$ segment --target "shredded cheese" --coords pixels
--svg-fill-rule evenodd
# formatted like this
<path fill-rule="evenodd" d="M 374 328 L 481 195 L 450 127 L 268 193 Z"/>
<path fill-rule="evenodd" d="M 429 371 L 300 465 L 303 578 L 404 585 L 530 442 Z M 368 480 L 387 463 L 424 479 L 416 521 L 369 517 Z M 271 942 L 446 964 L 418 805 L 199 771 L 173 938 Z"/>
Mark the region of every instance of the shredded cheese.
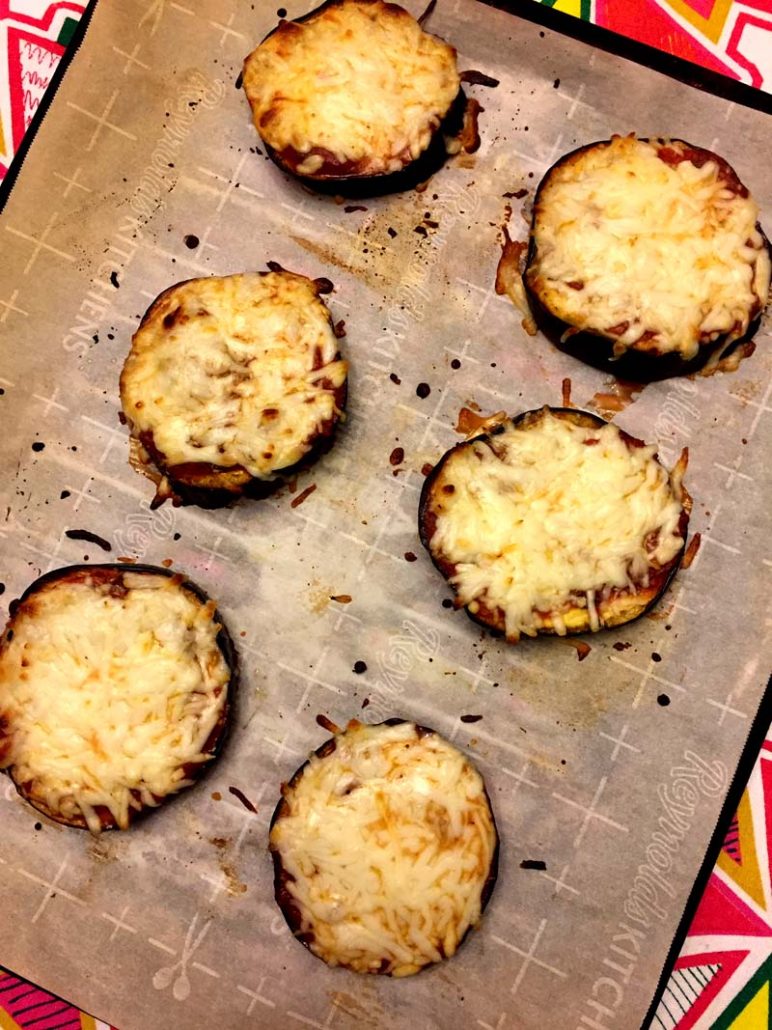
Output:
<path fill-rule="evenodd" d="M 290 149 L 303 158 L 295 169 L 301 175 L 314 175 L 327 164 L 342 166 L 342 174 L 372 174 L 397 171 L 418 157 L 427 146 L 461 88 L 454 48 L 423 31 L 413 17 L 398 6 L 378 0 L 343 0 L 327 5 L 303 23 L 285 22 L 245 60 L 243 82 L 258 133 L 278 154 Z"/>
<path fill-rule="evenodd" d="M 687 360 L 696 356 L 701 344 L 710 344 L 726 335 L 730 342 L 740 338 L 767 301 L 770 282 L 770 256 L 765 241 L 757 226 L 758 206 L 721 161 L 708 159 L 699 167 L 689 158 L 695 151 L 682 141 L 642 140 L 615 137 L 559 162 L 548 174 L 538 196 L 532 230 L 537 256 L 525 274 L 527 283 L 547 309 L 572 327 L 594 332 L 613 340 L 617 357 L 631 347 L 661 353 L 678 352 Z"/>
<path fill-rule="evenodd" d="M 0 652 L 0 726 L 5 723 L 5 740 L 0 739 L 0 767 L 7 768 L 28 797 L 49 813 L 69 821 L 82 819 L 93 833 L 102 829 L 97 807 L 107 808 L 120 829 L 128 827 L 131 810 L 151 805 L 191 784 L 187 768 L 212 759 L 203 749 L 222 716 L 230 673 L 216 640 L 219 627 L 212 619 L 212 604 L 204 604 L 170 577 L 124 572 L 122 597 L 101 581 L 60 579 L 35 592 L 14 616 Z"/>
<path fill-rule="evenodd" d="M 290 878 L 286 884 L 302 922 L 296 933 L 311 934 L 310 949 L 330 965 L 343 965 L 359 972 L 385 972 L 395 976 L 411 975 L 427 965 L 453 955 L 468 929 L 479 923 L 484 889 L 491 870 L 497 837 L 482 778 L 461 752 L 434 732 L 421 737 L 414 724 L 365 726 L 355 723 L 335 738 L 336 750 L 322 759 L 313 754 L 299 779 L 283 793 L 287 810 L 274 824 L 269 841 Z"/>
<path fill-rule="evenodd" d="M 432 485 L 430 503 L 437 524 L 430 541 L 431 553 L 455 567 L 451 580 L 460 601 L 474 612 L 479 604 L 504 613 L 506 637 L 516 640 L 521 634 L 534 635 L 549 623 L 557 634 L 565 634 L 579 607 L 587 629 L 599 630 L 605 605 L 612 591 L 634 594 L 648 584 L 651 570 L 663 567 L 679 553 L 684 543 L 679 527 L 683 507 L 679 492 L 655 457 L 655 448 L 628 446 L 616 426 L 582 427 L 543 408 L 537 420 L 524 425 L 508 424 L 500 434 L 474 440 L 451 451 Z"/>
<path fill-rule="evenodd" d="M 150 432 L 155 449 L 163 455 L 165 468 L 188 463 L 205 463 L 224 468 L 242 467 L 257 479 L 272 480 L 277 472 L 298 462 L 308 451 L 321 428 L 340 416 L 334 392 L 345 384 L 347 363 L 338 358 L 338 345 L 326 306 L 318 297 L 312 280 L 283 271 L 196 279 L 181 284 L 161 295 L 136 333 L 121 378 L 121 401 L 135 438 Z"/>

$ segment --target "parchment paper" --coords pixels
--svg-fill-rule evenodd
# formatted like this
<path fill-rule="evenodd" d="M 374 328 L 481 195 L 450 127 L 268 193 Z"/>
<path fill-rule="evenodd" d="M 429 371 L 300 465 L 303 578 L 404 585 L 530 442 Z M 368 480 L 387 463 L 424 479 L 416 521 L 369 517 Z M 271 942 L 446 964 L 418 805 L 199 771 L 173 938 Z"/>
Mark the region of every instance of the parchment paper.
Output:
<path fill-rule="evenodd" d="M 3 602 L 17 595 L 43 570 L 106 555 L 63 534 L 83 527 L 112 541 L 112 555 L 173 562 L 217 599 L 242 656 L 238 710 L 226 754 L 205 782 L 127 833 L 94 838 L 43 821 L 3 785 L 0 870 L 1 962 L 126 1030 L 229 1027 L 632 1028 L 644 1014 L 761 696 L 769 661 L 769 497 L 764 468 L 771 426 L 769 334 L 736 374 L 650 385 L 617 420 L 628 431 L 656 443 L 668 463 L 689 444 L 694 529 L 703 532 L 701 552 L 651 618 L 593 638 L 585 661 L 565 642 L 545 640 L 507 647 L 441 605 L 448 591 L 416 540 L 416 510 L 424 466 L 459 438 L 452 430 L 460 407 L 471 399 L 488 412 L 560 403 L 560 380 L 569 375 L 579 405 L 604 389 L 604 376 L 522 332 L 519 313 L 492 292 L 506 192 L 530 189 L 560 153 L 615 131 L 678 135 L 723 153 L 757 194 L 766 226 L 772 225 L 772 183 L 766 162 L 768 119 L 468 0 L 441 3 L 430 27 L 459 47 L 461 64 L 501 78 L 498 89 L 468 88 L 484 104 L 477 157 L 452 160 L 424 192 L 382 198 L 354 211 L 306 192 L 259 154 L 243 94 L 233 87 L 242 59 L 277 19 L 272 3 L 102 0 L 20 175 L 1 222 L 3 258 L 0 274 Z M 438 728 L 472 755 L 487 779 L 503 840 L 499 883 L 484 921 L 453 960 L 405 982 L 329 970 L 291 938 L 273 902 L 266 829 L 281 784 L 326 735 L 313 721 L 319 711 L 338 722 L 402 715 Z M 347 322 L 351 381 L 349 417 L 333 451 L 297 483 L 317 489 L 295 509 L 288 494 L 218 512 L 148 507 L 153 487 L 128 467 L 126 434 L 118 422 L 118 375 L 139 317 L 160 290 L 187 276 L 263 268 L 268 260 L 337 283 L 331 310 Z M 395 475 L 388 455 L 403 446 L 406 465 Z M 259 810 L 251 814 L 228 788 L 238 787 Z M 511 201 L 516 236 L 525 199 Z M 546 870 L 520 867 L 528 859 L 546 862 Z M 426 216 L 439 227 L 414 232 Z M 305 7 L 286 0 L 290 18 Z"/>

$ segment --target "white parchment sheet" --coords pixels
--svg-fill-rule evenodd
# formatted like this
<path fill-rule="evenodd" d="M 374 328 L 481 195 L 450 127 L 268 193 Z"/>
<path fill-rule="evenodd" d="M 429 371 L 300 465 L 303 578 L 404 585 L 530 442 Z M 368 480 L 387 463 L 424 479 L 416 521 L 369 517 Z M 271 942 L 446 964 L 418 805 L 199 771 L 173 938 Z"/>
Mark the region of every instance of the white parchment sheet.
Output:
<path fill-rule="evenodd" d="M 453 428 L 462 404 L 512 412 L 559 401 L 561 379 L 570 376 L 578 405 L 604 389 L 605 376 L 522 332 L 519 313 L 492 292 L 507 192 L 530 190 L 560 153 L 617 131 L 677 135 L 726 155 L 758 197 L 767 229 L 772 225 L 767 118 L 468 0 L 441 2 L 430 27 L 459 47 L 460 64 L 500 78 L 497 88 L 467 87 L 483 106 L 479 154 L 450 161 L 424 191 L 365 201 L 360 211 L 308 193 L 259 154 L 244 95 L 234 85 L 243 57 L 277 20 L 274 4 L 205 0 L 103 0 L 32 147 L 0 223 L 0 357 L 2 600 L 6 605 L 45 569 L 108 556 L 64 534 L 83 527 L 111 541 L 112 555 L 173 562 L 216 598 L 240 652 L 242 675 L 232 735 L 224 756 L 203 783 L 127 833 L 92 837 L 42 821 L 4 782 L 0 794 L 0 905 L 3 915 L 1 962 L 126 1030 L 272 1027 L 370 1028 L 634 1028 L 643 1016 L 757 708 L 769 666 L 770 497 L 764 465 L 772 427 L 770 334 L 735 374 L 651 384 L 617 421 L 633 434 L 657 443 L 669 464 L 687 444 L 701 551 L 651 617 L 596 637 L 584 662 L 567 642 L 544 640 L 507 647 L 441 604 L 449 593 L 418 543 L 415 518 L 423 468 L 459 438 Z M 502 838 L 500 880 L 482 925 L 453 960 L 404 982 L 328 969 L 291 938 L 273 901 L 266 829 L 282 782 L 327 735 L 314 722 L 321 711 L 337 722 L 402 715 L 433 726 L 469 752 L 487 779 Z M 267 261 L 336 283 L 330 307 L 348 326 L 344 349 L 351 363 L 349 416 L 334 449 L 297 483 L 317 489 L 293 509 L 290 493 L 217 511 L 148 507 L 154 488 L 127 465 L 127 434 L 118 421 L 118 375 L 140 315 L 162 288 L 190 276 L 264 268 Z M 512 234 L 521 230 L 524 199 L 513 199 Z M 406 463 L 395 476 L 388 456 L 399 445 Z M 259 810 L 253 815 L 230 790 L 236 786 Z M 526 859 L 546 862 L 546 870 L 520 868 Z M 286 0 L 290 18 L 305 5 Z"/>

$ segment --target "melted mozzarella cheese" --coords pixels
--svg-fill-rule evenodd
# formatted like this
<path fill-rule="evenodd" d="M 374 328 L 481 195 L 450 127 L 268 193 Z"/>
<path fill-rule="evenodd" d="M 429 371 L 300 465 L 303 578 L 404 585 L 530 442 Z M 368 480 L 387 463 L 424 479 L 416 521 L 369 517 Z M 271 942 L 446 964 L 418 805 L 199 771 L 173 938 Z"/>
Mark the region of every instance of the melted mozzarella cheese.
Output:
<path fill-rule="evenodd" d="M 449 454 L 432 486 L 432 510 L 436 516 L 436 529 L 430 540 L 431 552 L 456 567 L 451 580 L 463 605 L 481 604 L 503 611 L 507 636 L 534 635 L 544 624 L 543 614 L 549 614 L 556 633 L 566 633 L 564 614 L 579 605 L 588 611 L 589 629 L 599 630 L 598 601 L 612 590 L 634 593 L 641 586 L 647 586 L 650 569 L 663 567 L 677 555 L 684 543 L 679 528 L 682 506 L 678 491 L 656 458 L 654 447 L 628 447 L 616 426 L 581 427 L 545 409 L 530 427 L 508 425 L 501 434 L 472 441 Z"/>
<path fill-rule="evenodd" d="M 615 137 L 608 143 L 596 144 L 550 170 L 535 207 L 532 233 L 537 246 L 536 259 L 526 274 L 527 282 L 548 310 L 573 327 L 591 330 L 614 340 L 617 356 L 629 348 L 679 353 L 687 360 L 697 355 L 701 343 L 710 343 L 726 333 L 734 341 L 747 331 L 750 321 L 767 302 L 770 282 L 770 259 L 765 242 L 757 227 L 758 206 L 750 196 L 741 196 L 717 161 L 709 159 L 699 168 L 686 158 L 673 165 L 657 155 L 661 149 L 682 158 L 690 149 L 682 141 L 648 141 Z"/>
<path fill-rule="evenodd" d="M 121 401 L 135 438 L 148 431 L 167 468 L 186 463 L 206 463 L 225 468 L 241 466 L 257 479 L 271 480 L 277 470 L 292 466 L 306 454 L 321 428 L 339 416 L 333 392 L 346 382 L 347 364 L 337 359 L 338 347 L 327 308 L 317 295 L 312 280 L 285 271 L 190 280 L 162 294 L 134 336 L 121 379 Z"/>
<path fill-rule="evenodd" d="M 230 673 L 216 640 L 219 627 L 212 619 L 213 603 L 204 604 L 169 577 L 123 573 L 126 596 L 114 596 L 107 584 L 61 580 L 32 595 L 15 615 L 0 654 L 0 711 L 6 723 L 6 738 L 0 752 L 0 767 L 8 768 L 31 800 L 40 802 L 46 811 L 70 820 L 81 815 L 93 833 L 101 829 L 97 806 L 107 807 L 119 828 L 127 828 L 131 809 L 149 806 L 191 784 L 186 767 L 209 761 L 213 755 L 202 751 L 223 713 Z"/>
<path fill-rule="evenodd" d="M 296 933 L 312 933 L 311 950 L 331 965 L 343 965 L 360 972 L 387 972 L 397 977 L 413 974 L 428 964 L 452 956 L 466 932 L 480 920 L 483 890 L 489 875 L 496 844 L 496 833 L 482 778 L 461 752 L 435 733 L 420 737 L 414 724 L 363 726 L 355 723 L 335 738 L 336 750 L 322 759 L 313 754 L 298 781 L 283 793 L 289 810 L 275 822 L 269 842 L 292 879 L 286 883 L 302 922 Z"/>
<path fill-rule="evenodd" d="M 245 61 L 243 84 L 253 112 L 254 124 L 264 140 L 279 153 L 289 148 L 306 157 L 296 170 L 302 175 L 314 175 L 328 158 L 339 164 L 354 162 L 357 175 L 397 171 L 426 150 L 433 133 L 447 113 L 460 88 L 454 48 L 426 33 L 404 9 L 379 1 L 344 0 L 327 6 L 304 23 L 285 23 L 259 46 Z"/>

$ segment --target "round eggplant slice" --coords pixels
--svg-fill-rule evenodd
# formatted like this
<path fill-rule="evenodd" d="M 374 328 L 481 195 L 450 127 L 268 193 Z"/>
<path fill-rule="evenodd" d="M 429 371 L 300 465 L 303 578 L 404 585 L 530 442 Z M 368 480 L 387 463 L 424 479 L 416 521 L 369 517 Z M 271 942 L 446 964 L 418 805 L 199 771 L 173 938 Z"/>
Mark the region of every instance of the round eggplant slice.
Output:
<path fill-rule="evenodd" d="M 243 86 L 252 111 L 254 124 L 271 157 L 279 166 L 316 189 L 365 196 L 409 188 L 428 178 L 446 159 L 445 138 L 461 130 L 465 101 L 453 46 L 425 32 L 407 10 L 382 0 L 331 0 L 297 21 L 282 21 L 244 61 Z"/>
<path fill-rule="evenodd" d="M 230 698 L 236 667 L 231 642 L 213 603 L 190 581 L 165 569 L 139 565 L 69 566 L 39 578 L 12 607 L 12 613 L 0 644 L 0 767 L 8 772 L 20 794 L 38 810 L 57 822 L 92 831 L 126 829 L 139 816 L 195 782 L 221 750 L 227 730 Z"/>
<path fill-rule="evenodd" d="M 273 266 L 274 271 L 187 280 L 164 291 L 145 312 L 119 379 L 123 416 L 130 429 L 130 463 L 158 484 L 154 507 L 170 497 L 176 502 L 216 508 L 241 495 L 266 496 L 330 447 L 346 401 L 347 365 L 341 358 L 331 315 L 319 294 L 331 290 L 328 280 L 312 280 Z"/>
<path fill-rule="evenodd" d="M 685 450 L 671 475 L 658 463 L 654 449 L 587 411 L 544 407 L 504 421 L 492 430 L 449 449 L 425 481 L 419 508 L 419 534 L 433 561 L 455 590 L 457 602 L 475 621 L 515 642 L 523 635 L 574 634 L 622 625 L 640 616 L 659 599 L 679 565 L 685 546 L 691 500 L 682 483 L 688 456 Z"/>
<path fill-rule="evenodd" d="M 771 250 L 758 222 L 758 206 L 724 158 L 683 141 L 615 136 L 583 147 L 561 158 L 545 175 L 535 197 L 524 283 L 535 321 L 548 337 L 569 354 L 624 378 L 644 382 L 703 369 L 706 374 L 752 353 L 750 339 L 757 328 L 769 295 Z"/>
<path fill-rule="evenodd" d="M 458 749 L 432 730 L 398 719 L 375 725 L 363 725 L 355 721 L 317 750 L 285 786 L 271 825 L 270 846 L 274 862 L 276 899 L 294 935 L 322 961 L 358 972 L 408 976 L 453 955 L 470 929 L 478 924 L 496 881 L 499 837 L 481 774 Z"/>

